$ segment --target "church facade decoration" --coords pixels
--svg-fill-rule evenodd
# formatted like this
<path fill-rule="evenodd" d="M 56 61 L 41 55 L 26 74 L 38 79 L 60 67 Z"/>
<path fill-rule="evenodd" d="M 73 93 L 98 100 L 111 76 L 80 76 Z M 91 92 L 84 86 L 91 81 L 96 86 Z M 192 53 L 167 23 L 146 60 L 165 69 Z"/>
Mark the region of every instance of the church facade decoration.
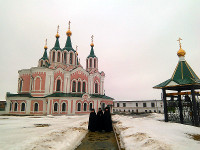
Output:
<path fill-rule="evenodd" d="M 12 94 L 7 91 L 6 100 L 7 104 L 6 106 L 6 110 L 8 114 L 35 115 L 46 115 L 50 114 L 54 115 L 63 114 L 85 114 L 89 113 L 92 108 L 97 110 L 100 107 L 110 106 L 112 111 L 113 98 L 105 95 L 104 86 L 104 82 L 105 74 L 103 71 L 99 72 L 98 67 L 98 59 L 94 53 L 94 49 L 93 36 L 92 37 L 91 50 L 89 55 L 86 59 L 86 69 L 83 68 L 78 57 L 77 47 L 76 45 L 76 49 L 73 49 L 71 41 L 71 37 L 72 33 L 70 29 L 70 21 L 69 26 L 67 33 L 66 31 L 67 37 L 66 43 L 64 48 L 60 48 L 59 40 L 60 36 L 58 30 L 57 30 L 55 46 L 49 51 L 49 57 L 47 54 L 47 39 L 44 48 L 44 53 L 41 59 L 39 59 L 37 67 L 33 67 L 29 69 L 23 69 L 18 71 L 19 75 L 18 82 L 18 94 Z"/>

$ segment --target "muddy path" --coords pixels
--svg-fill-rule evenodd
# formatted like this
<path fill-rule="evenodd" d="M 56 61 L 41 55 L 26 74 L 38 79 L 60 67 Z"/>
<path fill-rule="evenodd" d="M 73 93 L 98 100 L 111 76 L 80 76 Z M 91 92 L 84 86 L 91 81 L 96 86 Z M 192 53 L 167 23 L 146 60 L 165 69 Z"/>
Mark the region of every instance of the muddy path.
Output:
<path fill-rule="evenodd" d="M 86 136 L 83 140 L 81 144 L 75 149 L 77 150 L 118 150 L 118 147 L 114 132 L 88 132 Z"/>

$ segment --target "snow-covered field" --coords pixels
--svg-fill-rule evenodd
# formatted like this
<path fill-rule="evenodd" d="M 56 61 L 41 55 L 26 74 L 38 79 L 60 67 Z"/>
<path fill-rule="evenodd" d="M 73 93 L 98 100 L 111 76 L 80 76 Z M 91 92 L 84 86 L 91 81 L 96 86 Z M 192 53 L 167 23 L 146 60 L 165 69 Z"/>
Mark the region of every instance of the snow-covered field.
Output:
<path fill-rule="evenodd" d="M 84 115 L 80 116 L 26 116 L 22 117 L 16 116 L 0 116 L 0 149 L 3 150 L 41 150 L 51 149 L 52 150 L 72 150 L 79 145 L 81 141 L 87 133 L 87 127 L 88 115 Z M 40 125 L 35 125 L 37 124 L 45 124 L 47 127 L 35 127 Z"/>
<path fill-rule="evenodd" d="M 171 150 L 169 149 L 176 150 L 200 150 L 200 141 L 193 140 L 189 134 L 200 134 L 200 128 L 192 126 L 179 124 L 177 123 L 171 123 L 169 122 L 167 123 L 163 121 L 164 116 L 161 114 L 154 114 L 154 113 L 146 117 L 130 116 L 114 115 L 113 120 L 118 122 L 115 125 L 120 136 L 122 146 L 127 150 L 131 150 L 135 149 L 140 150 Z"/>
<path fill-rule="evenodd" d="M 83 115 L 79 116 L 22 116 L 24 117 L 16 116 L 0 116 L 0 149 L 3 150 L 60 150 L 72 150 L 77 147 L 85 136 L 87 132 L 88 119 L 88 115 Z M 132 115 L 134 116 L 113 115 L 113 121 L 118 122 L 115 125 L 118 133 L 120 134 L 121 144 L 126 150 L 132 150 L 134 149 L 141 150 L 200 150 L 200 141 L 196 141 L 188 134 L 200 134 L 200 128 L 192 126 L 175 123 L 166 123 L 162 120 L 164 118 L 162 114 L 156 114 L 152 113 L 151 115 L 144 117 L 138 116 Z M 41 127 L 40 123 L 45 127 Z"/>

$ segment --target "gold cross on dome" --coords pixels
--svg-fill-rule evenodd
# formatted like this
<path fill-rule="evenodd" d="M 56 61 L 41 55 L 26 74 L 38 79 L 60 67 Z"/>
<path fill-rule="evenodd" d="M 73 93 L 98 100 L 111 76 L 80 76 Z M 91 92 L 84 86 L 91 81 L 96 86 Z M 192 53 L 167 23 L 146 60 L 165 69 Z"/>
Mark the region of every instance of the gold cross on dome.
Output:
<path fill-rule="evenodd" d="M 70 30 L 70 26 L 71 22 L 69 21 L 68 25 L 69 23 L 69 28 Z"/>
<path fill-rule="evenodd" d="M 92 34 L 91 39 L 92 44 L 93 42 L 93 40 L 94 36 Z"/>
<path fill-rule="evenodd" d="M 179 37 L 180 38 L 176 41 L 179 41 L 179 45 L 181 49 L 181 40 L 183 40 Z"/>
<path fill-rule="evenodd" d="M 76 44 L 76 52 L 78 47 Z"/>
<path fill-rule="evenodd" d="M 57 28 L 57 34 L 59 31 L 59 24 Z"/>
<path fill-rule="evenodd" d="M 47 46 L 47 38 L 45 41 L 45 45 Z"/>

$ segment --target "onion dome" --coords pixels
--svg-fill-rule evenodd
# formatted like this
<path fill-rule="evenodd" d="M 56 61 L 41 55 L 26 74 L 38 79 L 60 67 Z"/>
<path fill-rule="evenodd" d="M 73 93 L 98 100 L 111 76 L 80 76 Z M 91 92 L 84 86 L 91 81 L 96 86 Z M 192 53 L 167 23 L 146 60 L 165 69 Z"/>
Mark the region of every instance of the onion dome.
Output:
<path fill-rule="evenodd" d="M 181 42 L 180 41 L 183 39 L 180 38 L 176 41 L 179 41 L 179 45 L 180 47 L 179 52 L 178 50 L 177 54 L 179 57 L 184 57 L 186 53 L 182 48 L 181 46 Z"/>
<path fill-rule="evenodd" d="M 70 51 L 71 50 L 75 52 L 75 51 L 72 47 L 71 38 L 72 32 L 70 30 L 70 23 L 71 23 L 69 20 L 69 27 L 67 33 L 66 31 L 67 36 L 67 40 L 64 48 L 62 49 L 65 50 Z"/>
<path fill-rule="evenodd" d="M 55 37 L 56 37 L 56 41 L 54 47 L 53 46 L 52 50 L 61 50 L 59 42 L 59 36 L 60 38 L 59 31 L 59 24 L 57 28 L 57 33 Z"/>

